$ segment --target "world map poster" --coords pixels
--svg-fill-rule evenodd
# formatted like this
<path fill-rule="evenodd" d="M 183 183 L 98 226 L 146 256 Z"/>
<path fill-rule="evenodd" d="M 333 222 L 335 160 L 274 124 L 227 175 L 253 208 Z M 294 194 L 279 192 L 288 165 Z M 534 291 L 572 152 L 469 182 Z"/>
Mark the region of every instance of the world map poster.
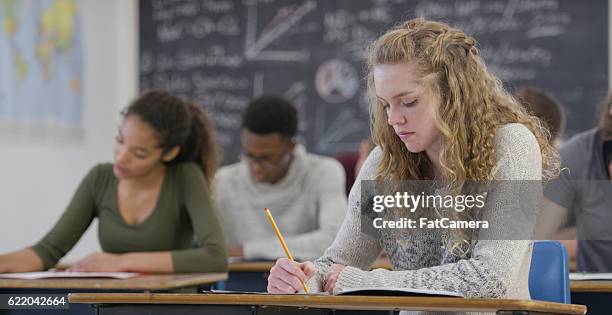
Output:
<path fill-rule="evenodd" d="M 42 136 L 78 137 L 82 132 L 82 117 L 83 103 L 82 99 L 83 59 L 82 41 L 76 0 L 0 0 L 0 134 L 27 134 Z"/>

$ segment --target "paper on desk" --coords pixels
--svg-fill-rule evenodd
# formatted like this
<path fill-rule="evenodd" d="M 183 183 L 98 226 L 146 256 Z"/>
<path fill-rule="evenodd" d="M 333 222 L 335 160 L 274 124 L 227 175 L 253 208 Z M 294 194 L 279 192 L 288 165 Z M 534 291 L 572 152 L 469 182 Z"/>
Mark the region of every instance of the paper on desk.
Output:
<path fill-rule="evenodd" d="M 58 271 L 46 271 L 44 272 L 37 272 L 15 273 L 0 273 L 0 278 L 11 279 L 19 279 L 30 280 L 52 278 L 103 278 L 126 279 L 134 277 L 140 274 L 139 273 L 123 272 L 80 272 Z"/>
<path fill-rule="evenodd" d="M 612 273 L 570 273 L 569 278 L 574 281 L 589 280 L 612 280 Z"/>
<path fill-rule="evenodd" d="M 238 263 L 245 262 L 249 261 L 247 260 L 242 257 L 232 256 L 233 257 L 228 257 L 228 263 L 232 264 L 233 263 Z"/>

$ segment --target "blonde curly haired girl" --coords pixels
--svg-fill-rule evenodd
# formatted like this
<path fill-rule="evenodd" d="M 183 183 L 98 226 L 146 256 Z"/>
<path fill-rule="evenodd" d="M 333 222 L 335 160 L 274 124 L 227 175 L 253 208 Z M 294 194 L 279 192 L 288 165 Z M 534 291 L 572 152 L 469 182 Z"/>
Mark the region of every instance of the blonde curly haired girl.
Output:
<path fill-rule="evenodd" d="M 549 143 L 550 134 L 539 119 L 527 114 L 517 101 L 504 89 L 499 79 L 488 72 L 472 37 L 446 24 L 417 18 L 396 26 L 374 41 L 368 51 L 368 88 L 371 98 L 371 125 L 374 142 L 377 146 L 364 164 L 349 198 L 349 209 L 343 225 L 331 247 L 315 262 L 294 263 L 280 258 L 270 272 L 268 290 L 272 293 L 295 293 L 301 290 L 300 281 L 306 281 L 313 292 L 319 290 L 337 293 L 348 288 L 380 286 L 453 291 L 468 297 L 529 299 L 528 280 L 532 243 L 529 239 L 511 240 L 474 238 L 462 232 L 451 236 L 451 245 L 438 233 L 423 230 L 406 239 L 397 239 L 397 232 L 386 229 L 373 236 L 362 231 L 361 200 L 363 180 L 439 180 L 456 189 L 461 189 L 467 181 L 490 181 L 494 180 L 535 181 L 546 180 L 558 174 L 559 165 L 556 151 Z M 483 214 L 499 225 L 508 226 L 507 217 L 496 215 L 506 208 L 513 208 L 516 196 L 499 193 L 488 197 Z M 379 269 L 368 271 L 370 265 L 383 250 L 388 254 L 393 270 Z M 468 246 L 458 255 L 454 252 L 462 243 Z M 467 212 L 456 212 L 456 219 L 468 216 Z M 541 195 L 541 185 L 537 186 L 535 193 Z"/>

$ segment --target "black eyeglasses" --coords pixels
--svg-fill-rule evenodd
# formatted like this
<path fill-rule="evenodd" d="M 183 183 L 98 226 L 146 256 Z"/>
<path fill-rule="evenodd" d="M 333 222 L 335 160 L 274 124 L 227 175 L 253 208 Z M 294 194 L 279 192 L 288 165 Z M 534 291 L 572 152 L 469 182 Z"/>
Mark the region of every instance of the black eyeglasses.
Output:
<path fill-rule="evenodd" d="M 270 156 L 256 157 L 248 155 L 244 153 L 241 154 L 241 160 L 250 162 L 256 164 L 265 169 L 270 169 L 278 166 L 278 164 L 284 160 L 288 155 L 289 143 L 290 145 L 291 141 L 287 141 L 284 146 L 280 154 Z"/>

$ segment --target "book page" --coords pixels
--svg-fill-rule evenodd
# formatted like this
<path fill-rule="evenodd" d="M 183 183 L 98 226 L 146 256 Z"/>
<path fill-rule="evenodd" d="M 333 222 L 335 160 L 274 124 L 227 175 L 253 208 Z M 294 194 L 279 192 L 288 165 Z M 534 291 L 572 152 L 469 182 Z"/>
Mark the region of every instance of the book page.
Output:
<path fill-rule="evenodd" d="M 139 273 L 121 272 L 79 272 L 57 271 L 45 271 L 43 272 L 37 272 L 15 273 L 0 273 L 0 278 L 9 279 L 19 279 L 30 280 L 52 278 L 105 278 L 124 279 L 128 279 L 139 275 Z"/>

